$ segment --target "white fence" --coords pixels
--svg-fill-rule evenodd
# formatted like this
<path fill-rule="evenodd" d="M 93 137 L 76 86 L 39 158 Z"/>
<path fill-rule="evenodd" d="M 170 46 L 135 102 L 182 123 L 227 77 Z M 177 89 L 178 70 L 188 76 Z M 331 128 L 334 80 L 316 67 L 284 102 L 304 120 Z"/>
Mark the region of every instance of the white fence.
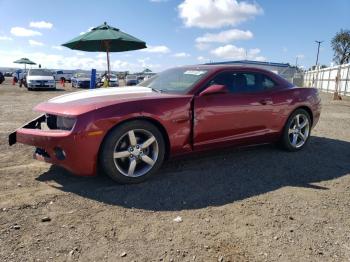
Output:
<path fill-rule="evenodd" d="M 316 87 L 323 91 L 330 92 L 334 92 L 336 85 L 336 78 L 339 68 L 339 66 L 333 66 L 335 67 L 330 67 L 317 70 L 309 71 L 305 72 L 304 77 L 304 82 L 303 86 L 308 87 Z M 350 95 L 350 64 L 344 64 L 340 66 L 340 69 L 340 76 L 339 83 L 338 92 L 343 95 Z"/>

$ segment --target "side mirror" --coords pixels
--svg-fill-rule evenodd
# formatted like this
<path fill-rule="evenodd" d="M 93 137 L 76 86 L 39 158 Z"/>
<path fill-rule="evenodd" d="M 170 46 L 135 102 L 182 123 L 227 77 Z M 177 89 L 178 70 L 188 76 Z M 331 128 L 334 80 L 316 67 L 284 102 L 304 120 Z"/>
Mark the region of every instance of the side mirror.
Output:
<path fill-rule="evenodd" d="M 228 88 L 224 85 L 219 85 L 215 84 L 213 85 L 212 85 L 207 88 L 200 93 L 199 96 L 205 96 L 213 94 L 222 94 L 229 93 L 229 92 Z"/>

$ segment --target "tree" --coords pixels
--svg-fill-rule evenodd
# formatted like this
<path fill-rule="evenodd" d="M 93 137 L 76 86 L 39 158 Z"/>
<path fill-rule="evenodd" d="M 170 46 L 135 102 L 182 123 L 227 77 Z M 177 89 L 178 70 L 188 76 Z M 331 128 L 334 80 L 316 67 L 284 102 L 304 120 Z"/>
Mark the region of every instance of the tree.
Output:
<path fill-rule="evenodd" d="M 345 30 L 341 29 L 333 38 L 331 42 L 332 47 L 334 51 L 334 62 L 335 62 L 340 65 L 346 63 L 348 63 L 350 59 L 350 30 Z"/>
<path fill-rule="evenodd" d="M 341 29 L 333 38 L 331 42 L 332 47 L 334 52 L 334 56 L 333 59 L 339 66 L 339 67 L 336 79 L 336 86 L 334 95 L 334 99 L 339 100 L 337 99 L 342 99 L 341 98 L 338 93 L 339 87 L 341 65 L 345 63 L 348 63 L 350 59 L 350 30 L 345 30 Z"/>

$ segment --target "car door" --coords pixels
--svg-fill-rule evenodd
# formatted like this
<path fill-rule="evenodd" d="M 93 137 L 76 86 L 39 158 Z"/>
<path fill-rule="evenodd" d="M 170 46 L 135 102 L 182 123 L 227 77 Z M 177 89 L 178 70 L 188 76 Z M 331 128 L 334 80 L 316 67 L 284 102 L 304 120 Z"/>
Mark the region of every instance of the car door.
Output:
<path fill-rule="evenodd" d="M 240 143 L 240 142 L 261 143 L 268 139 L 268 134 L 272 132 L 272 127 L 274 124 L 274 101 L 273 96 L 275 84 L 270 78 L 266 84 L 265 76 L 257 72 L 235 71 L 233 70 L 220 73 L 213 77 L 204 87 L 204 89 L 213 84 L 226 85 L 230 92 L 223 94 L 212 94 L 205 96 L 196 96 L 194 100 L 194 121 L 193 134 L 194 148 L 199 150 L 215 144 Z"/>

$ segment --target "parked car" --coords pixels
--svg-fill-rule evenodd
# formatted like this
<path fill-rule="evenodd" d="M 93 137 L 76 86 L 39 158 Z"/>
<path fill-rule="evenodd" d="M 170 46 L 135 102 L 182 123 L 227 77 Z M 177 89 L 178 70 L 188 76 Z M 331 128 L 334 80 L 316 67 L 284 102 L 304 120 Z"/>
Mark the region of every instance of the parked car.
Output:
<path fill-rule="evenodd" d="M 71 79 L 71 81 L 72 87 L 81 88 L 90 88 L 91 75 L 87 73 L 76 73 Z"/>
<path fill-rule="evenodd" d="M 5 77 L 3 73 L 0 71 L 0 84 L 1 84 L 5 81 Z"/>
<path fill-rule="evenodd" d="M 41 89 L 56 89 L 56 84 L 52 71 L 45 69 L 29 69 L 26 76 L 25 81 L 25 86 L 26 86 L 28 90 Z"/>
<path fill-rule="evenodd" d="M 320 97 L 316 88 L 305 88 L 297 87 L 272 72 L 257 68 L 223 65 L 198 65 L 169 69 L 142 83 L 142 86 L 100 89 L 72 93 L 54 98 L 35 107 L 42 115 L 17 130 L 9 136 L 9 144 L 20 143 L 36 146 L 35 158 L 62 166 L 76 174 L 83 175 L 95 175 L 98 167 L 118 183 L 138 183 L 154 175 L 165 159 L 181 155 L 232 146 L 241 146 L 279 142 L 287 151 L 298 151 L 304 148 L 309 140 L 311 130 L 319 121 L 321 106 Z M 49 130 L 41 130 L 40 126 L 46 122 Z"/>
<path fill-rule="evenodd" d="M 110 74 L 109 79 L 109 87 L 117 87 L 119 86 L 119 82 L 118 77 L 114 74 Z M 103 76 L 100 81 L 101 83 L 102 86 L 105 80 L 106 76 Z"/>
<path fill-rule="evenodd" d="M 14 74 L 11 72 L 5 72 L 4 75 L 6 77 L 10 77 Z"/>
<path fill-rule="evenodd" d="M 26 77 L 27 72 L 26 72 L 23 70 L 21 69 L 20 69 L 16 70 L 16 71 L 12 73 L 12 77 L 16 77 L 18 80 L 23 79 Z"/>
<path fill-rule="evenodd" d="M 56 81 L 62 81 L 62 80 L 66 82 L 66 81 L 71 82 L 71 79 L 74 73 L 73 71 L 65 70 L 56 70 L 58 71 L 54 71 L 54 77 Z"/>
<path fill-rule="evenodd" d="M 129 86 L 136 85 L 138 84 L 138 80 L 136 75 L 127 75 L 125 79 L 126 85 Z"/>

